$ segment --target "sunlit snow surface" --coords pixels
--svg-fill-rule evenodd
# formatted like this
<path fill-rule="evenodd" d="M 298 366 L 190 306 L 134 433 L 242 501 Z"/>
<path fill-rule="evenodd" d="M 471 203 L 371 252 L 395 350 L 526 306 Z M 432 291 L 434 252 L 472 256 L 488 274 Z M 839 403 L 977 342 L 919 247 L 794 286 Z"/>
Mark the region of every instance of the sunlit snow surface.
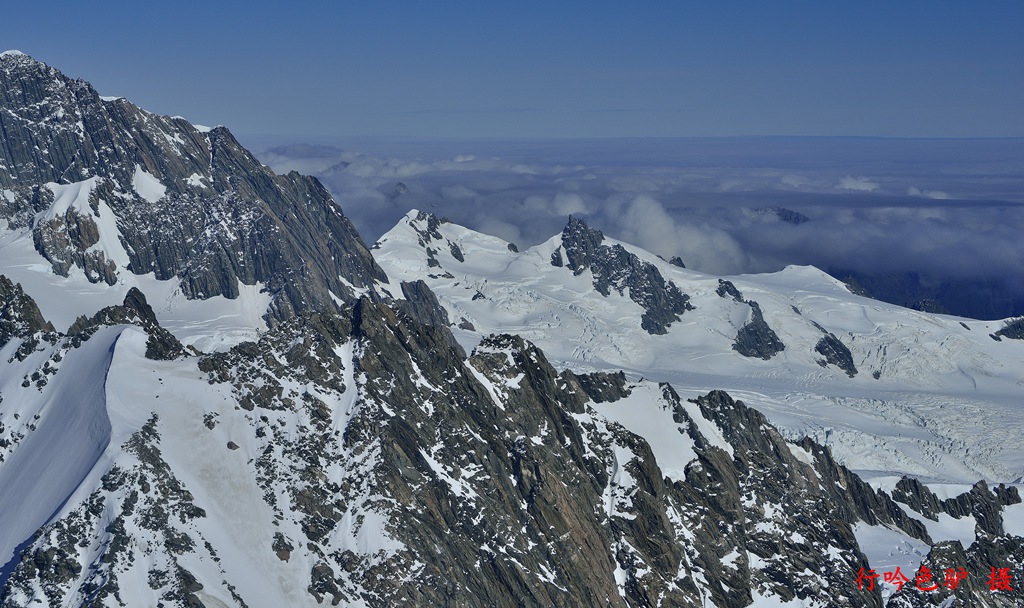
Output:
<path fill-rule="evenodd" d="M 105 382 L 119 331 L 115 328 L 104 328 L 80 348 L 69 352 L 59 366 L 62 381 L 44 392 L 22 388 L 22 376 L 38 368 L 48 356 L 48 352 L 37 352 L 18 364 L 8 363 L 0 376 L 0 393 L 5 397 L 0 419 L 3 426 L 15 427 L 18 420 L 31 420 L 34 428 L 20 442 L 7 448 L 0 473 L 0 565 L 7 562 L 17 544 L 28 538 L 55 513 L 90 473 L 111 441 L 111 424 L 106 407 Z M 0 349 L 2 361 L 10 360 L 21 341 L 13 340 Z"/>
<path fill-rule="evenodd" d="M 750 318 L 749 306 L 716 294 L 720 278 L 676 267 L 646 252 L 623 244 L 689 295 L 695 310 L 688 311 L 662 336 L 650 335 L 640 327 L 641 307 L 613 290 L 607 299 L 595 290 L 589 269 L 578 276 L 550 263 L 551 253 L 560 245 L 560 236 L 520 253 L 510 251 L 507 242 L 451 224 L 441 224 L 439 234 L 462 251 L 464 263 L 454 258 L 447 243 L 429 242 L 441 267 L 430 266 L 419 232 L 425 228 L 413 212 L 379 240 L 373 254 L 394 282 L 424 278 L 447 309 L 453 323 L 470 322 L 476 331 L 454 330 L 465 346 L 471 349 L 483 334 L 517 333 L 540 346 L 550 359 L 573 369 L 625 369 L 631 376 L 671 382 L 681 394 L 723 389 L 763 411 L 790 439 L 807 435 L 829 446 L 842 463 L 869 476 L 908 474 L 927 480 L 972 483 L 982 478 L 998 482 L 1017 482 L 1024 474 L 1024 448 L 1018 440 L 1024 430 L 1024 342 L 1012 340 L 995 341 L 989 335 L 1004 327 L 1002 321 L 979 321 L 918 312 L 850 294 L 841 283 L 812 267 L 789 267 L 778 273 L 727 277 L 749 301 L 759 302 L 766 320 L 787 347 L 769 361 L 744 357 L 731 348 L 737 331 Z M 814 347 L 824 334 L 815 323 L 834 334 L 850 349 L 859 372 L 853 379 L 834 366 L 822 367 Z"/>

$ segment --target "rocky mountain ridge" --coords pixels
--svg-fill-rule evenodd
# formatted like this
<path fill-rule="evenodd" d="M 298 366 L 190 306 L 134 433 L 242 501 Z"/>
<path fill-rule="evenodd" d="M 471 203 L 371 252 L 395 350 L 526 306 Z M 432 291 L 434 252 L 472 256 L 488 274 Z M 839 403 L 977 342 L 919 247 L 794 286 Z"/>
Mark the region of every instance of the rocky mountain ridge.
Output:
<path fill-rule="evenodd" d="M 260 341 L 211 356 L 169 360 L 159 373 L 191 375 L 194 387 L 209 386 L 204 406 L 188 406 L 197 431 L 182 427 L 167 407 L 154 408 L 120 446 L 109 444 L 110 467 L 92 471 L 98 483 L 79 501 L 72 501 L 21 550 L 3 592 L 3 606 L 26 606 L 34 597 L 48 604 L 131 605 L 140 597 L 170 605 L 263 605 L 230 557 L 240 549 L 263 552 L 261 567 L 307 568 L 302 588 L 287 596 L 290 605 L 577 605 L 581 598 L 611 605 L 690 605 L 745 606 L 759 597 L 785 602 L 797 598 L 815 605 L 882 605 L 881 595 L 856 589 L 857 571 L 869 565 L 852 530 L 856 525 L 881 526 L 930 544 L 931 540 L 915 509 L 930 513 L 928 491 L 908 481 L 894 497 L 910 502 L 903 508 L 887 493 L 875 490 L 833 460 L 828 450 L 807 438 L 797 445 L 786 442 L 758 412 L 716 390 L 686 402 L 670 385 L 628 381 L 620 374 L 579 375 L 555 370 L 536 347 L 515 336 L 494 336 L 481 343 L 468 360 L 446 343 L 443 333 L 382 302 L 361 298 L 346 315 L 320 313 L 279 324 Z M 957 515 L 978 518 L 979 542 L 1011 543 L 998 517 L 1003 507 L 1021 502 L 1014 488 L 978 486 L 949 504 L 963 504 Z M 221 480 L 196 477 L 175 444 L 192 432 L 217 461 L 239 452 L 245 477 L 232 479 L 233 492 L 213 493 Z M 629 430 L 618 417 L 661 416 L 676 433 L 674 453 Z M 232 506 L 265 512 L 250 538 L 229 540 L 215 530 L 231 524 Z M 59 350 L 67 362 L 77 357 L 69 335 L 37 351 Z M 152 325 L 134 339 L 138 361 L 145 361 L 144 335 L 159 335 Z M 88 339 L 121 342 L 124 329 Z M 34 441 L 29 429 L 13 453 Z M 127 319 L 114 317 L 112 329 L 123 328 Z M 50 386 L 21 388 L 45 393 Z M 1004 560 L 1024 557 L 1011 550 Z M 62 379 L 58 368 L 49 385 Z"/>

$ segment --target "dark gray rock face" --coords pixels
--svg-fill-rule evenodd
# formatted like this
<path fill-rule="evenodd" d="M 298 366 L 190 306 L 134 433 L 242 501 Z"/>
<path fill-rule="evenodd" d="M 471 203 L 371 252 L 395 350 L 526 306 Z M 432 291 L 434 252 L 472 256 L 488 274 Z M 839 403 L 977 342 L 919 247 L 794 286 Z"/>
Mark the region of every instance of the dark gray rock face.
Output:
<path fill-rule="evenodd" d="M 434 327 L 446 335 L 446 339 L 450 347 L 457 352 L 461 352 L 464 359 L 465 352 L 451 333 L 449 316 L 432 291 L 422 279 L 414 282 L 401 282 L 401 288 L 406 300 L 394 302 L 395 306 L 403 309 L 414 319 L 421 324 Z"/>
<path fill-rule="evenodd" d="M 592 271 L 595 290 L 607 297 L 613 288 L 622 296 L 628 288 L 629 298 L 644 308 L 641 320 L 641 327 L 652 335 L 666 334 L 669 326 L 680 319 L 680 315 L 693 308 L 689 301 L 689 296 L 681 292 L 675 284 L 665 279 L 654 265 L 644 261 L 618 244 L 611 246 L 603 245 L 604 236 L 602 232 L 591 228 L 575 217 L 571 217 L 562 234 L 562 246 L 552 254 L 552 266 L 567 266 L 576 276 L 588 269 Z M 566 255 L 563 263 L 562 252 Z"/>
<path fill-rule="evenodd" d="M 719 285 L 715 292 L 722 298 L 729 297 L 738 302 L 746 302 L 742 294 L 730 280 L 719 279 Z"/>
<path fill-rule="evenodd" d="M 824 357 L 824 364 L 831 364 L 836 366 L 843 370 L 851 378 L 855 376 L 858 372 L 853 360 L 852 353 L 834 334 L 828 333 L 815 345 L 815 351 Z"/>
<path fill-rule="evenodd" d="M 26 339 L 39 332 L 55 332 L 52 324 L 44 319 L 35 301 L 24 292 L 20 284 L 14 283 L 4 275 L 0 275 L 0 348 L 12 339 L 19 338 Z"/>
<path fill-rule="evenodd" d="M 1001 329 L 995 333 L 996 336 L 1000 336 L 1012 339 L 1024 339 L 1024 318 L 1020 318 L 1009 322 Z"/>
<path fill-rule="evenodd" d="M 753 301 L 746 302 L 750 307 L 752 312 L 751 319 L 738 332 L 732 348 L 746 357 L 756 357 L 767 360 L 785 349 L 785 345 L 763 318 L 763 314 L 758 303 Z"/>
<path fill-rule="evenodd" d="M 804 214 L 793 210 L 781 207 L 766 207 L 756 209 L 755 212 L 765 216 L 769 216 L 793 225 L 799 225 L 811 221 L 811 218 Z"/>
<path fill-rule="evenodd" d="M 935 544 L 917 572 L 905 574 L 912 580 L 890 598 L 887 606 L 894 608 L 927 608 L 939 606 L 966 606 L 981 608 L 1018 608 L 1024 604 L 1024 576 L 1020 573 L 1024 563 L 1024 538 L 1004 535 L 980 535 L 970 547 L 965 549 L 959 541 L 946 541 Z M 946 584 L 946 570 L 960 573 L 962 577 L 955 586 Z M 918 589 L 918 576 L 924 577 Z"/>
<path fill-rule="evenodd" d="M 826 593 L 836 605 L 882 606 L 878 594 L 858 590 L 855 581 L 857 570 L 866 563 L 849 526 L 860 520 L 872 525 L 882 522 L 902 529 L 914 537 L 928 539 L 924 526 L 906 517 L 885 494 L 877 492 L 832 459 L 828 450 L 805 438 L 798 448 L 791 448 L 760 414 L 723 392 L 716 391 L 695 400 L 703 415 L 718 425 L 732 449 L 732 455 L 704 440 L 699 442 L 698 461 L 688 466 L 686 483 L 676 482 L 672 487 L 682 492 L 699 526 L 694 532 L 703 551 L 695 559 L 720 572 L 710 586 L 708 606 L 742 606 L 749 603 L 751 585 L 770 590 L 782 600 L 821 598 Z M 736 547 L 740 555 L 733 571 L 715 564 Z M 808 459 L 796 459 L 794 449 L 806 451 Z M 828 547 L 837 549 L 830 557 Z M 685 412 L 678 412 L 685 421 Z"/>
<path fill-rule="evenodd" d="M 13 194 L 0 198 L 0 215 L 14 228 L 32 228 L 36 248 L 63 277 L 74 267 L 80 267 L 91 281 L 114 284 L 120 272 L 153 273 L 161 280 L 179 279 L 183 293 L 189 298 L 238 297 L 238 285 L 261 283 L 275 296 L 269 315 L 280 321 L 308 309 L 338 310 L 330 293 L 347 302 L 355 299 L 351 286 L 366 288 L 387 280 L 354 229 L 318 181 L 294 173 L 278 176 L 260 164 L 224 127 L 201 131 L 183 119 L 150 114 L 121 99 L 103 100 L 88 83 L 69 79 L 59 72 L 22 54 L 0 56 L 0 126 L 6 134 L 0 142 L 0 187 Z M 120 243 L 129 260 L 127 268 L 118 268 L 115 262 L 91 247 L 101 239 L 99 224 L 110 213 L 119 233 L 104 236 Z M 34 216 L 54 204 L 54 190 L 81 184 L 81 199 L 46 221 L 33 223 Z"/>
<path fill-rule="evenodd" d="M 576 275 L 582 274 L 590 266 L 590 262 L 595 259 L 604 239 L 604 235 L 600 230 L 592 229 L 585 223 L 577 218 L 570 216 L 568 223 L 562 233 L 562 249 L 565 253 L 566 265 Z"/>
<path fill-rule="evenodd" d="M 1024 562 L 1024 539 L 1007 534 L 1004 528 L 1002 507 L 1020 503 L 1021 498 L 1016 488 L 1001 484 L 990 490 L 984 481 L 977 482 L 969 491 L 952 498 L 941 500 L 918 480 L 905 477 L 897 483 L 892 495 L 894 499 L 907 505 L 916 512 L 934 521 L 943 513 L 958 519 L 969 517 L 976 521 L 976 539 L 968 548 L 957 541 L 946 541 L 934 544 L 917 573 L 905 573 L 912 581 L 891 598 L 888 605 L 900 608 L 917 608 L 952 605 L 977 606 L 985 608 L 1006 608 L 1024 605 L 1024 576 L 1020 573 Z M 1011 589 L 994 587 L 996 583 L 991 576 L 1008 567 L 1006 582 Z M 948 570 L 961 573 L 963 577 L 956 585 L 946 584 Z M 924 577 L 919 589 L 917 582 L 918 575 Z"/>
<path fill-rule="evenodd" d="M 716 292 L 719 297 L 732 299 L 737 302 L 747 304 L 751 309 L 751 318 L 738 332 L 732 348 L 741 354 L 748 357 L 756 357 L 766 360 L 785 349 L 785 345 L 764 319 L 760 306 L 757 302 L 747 301 L 731 281 L 720 279 Z"/>
<path fill-rule="evenodd" d="M 890 523 L 926 538 L 925 530 L 832 460 L 825 449 L 807 443 L 817 462 L 811 474 L 761 416 L 720 392 L 698 401 L 703 412 L 724 428 L 736 455 L 731 457 L 696 431 L 674 390 L 664 385 L 665 405 L 695 441 L 698 460 L 689 466 L 686 482 L 667 483 L 645 441 L 615 425 L 598 424 L 585 400 L 614 401 L 628 393 L 623 377 L 614 373 L 583 377 L 553 370 L 538 350 L 516 336 L 494 336 L 484 341 L 467 362 L 505 394 L 499 409 L 445 355 L 445 374 L 425 377 L 427 385 L 438 386 L 442 376 L 458 393 L 425 395 L 409 362 L 430 353 L 438 359 L 437 338 L 413 337 L 384 306 L 361 301 L 356 326 L 362 340 L 374 342 L 358 365 L 379 381 L 366 386 L 368 391 L 386 390 L 392 404 L 430 400 L 432 416 L 411 405 L 401 412 L 401 426 L 356 429 L 345 438 L 350 441 L 384 432 L 386 449 L 396 451 L 387 482 L 393 495 L 403 497 L 402 520 L 416 523 L 400 527 L 401 540 L 418 556 L 429 555 L 426 571 L 439 573 L 432 583 L 397 592 L 416 605 L 570 605 L 582 602 L 615 605 L 700 605 L 701 595 L 691 577 L 698 574 L 710 582 L 708 605 L 742 606 L 749 602 L 751 586 L 767 587 L 787 598 L 817 596 L 825 583 L 804 573 L 806 567 L 826 581 L 835 597 L 862 598 L 854 589 L 856 568 L 863 563 L 848 523 L 862 518 Z M 748 550 L 774 564 L 768 568 L 752 568 L 743 557 L 735 567 L 723 567 L 722 558 L 735 551 L 744 556 Z M 454 493 L 448 481 L 455 476 L 476 489 L 485 502 Z M 617 494 L 613 471 L 624 466 L 636 485 Z M 563 593 L 522 574 L 542 569 L 552 573 L 553 582 Z M 594 510 L 610 487 L 619 506 L 610 513 Z M 441 572 L 466 572 L 459 582 L 468 592 L 447 586 Z M 608 585 L 608 576 L 617 568 L 625 572 L 626 582 L 618 591 Z M 774 499 L 785 505 L 780 511 L 808 516 L 775 522 Z M 840 546 L 845 560 L 822 559 L 826 546 Z M 457 477 L 459 471 L 486 471 L 485 476 Z M 470 526 L 464 513 L 482 514 Z M 692 538 L 671 522 L 685 522 Z M 625 463 L 612 450 L 634 455 Z M 547 544 L 557 550 L 540 554 L 536 549 Z M 879 598 L 867 596 L 867 605 L 880 606 Z M 792 529 L 806 540 L 794 544 Z M 511 555 L 523 568 L 509 567 Z M 824 507 L 835 499 L 841 508 Z M 504 422 L 494 429 L 495 415 Z M 537 444 L 528 437 L 547 437 Z M 744 496 L 757 497 L 746 506 Z"/>
<path fill-rule="evenodd" d="M 931 298 L 925 298 L 916 301 L 909 307 L 914 310 L 936 314 L 950 314 L 949 310 L 940 302 Z"/>
<path fill-rule="evenodd" d="M 587 395 L 596 403 L 615 402 L 630 395 L 631 391 L 627 385 L 627 381 L 624 373 L 620 371 L 616 373 L 608 373 L 598 372 L 575 377 Z"/>
<path fill-rule="evenodd" d="M 797 446 L 811 456 L 813 461 L 813 477 L 821 481 L 818 490 L 826 497 L 831 517 L 849 522 L 862 521 L 870 525 L 882 523 L 891 525 L 902 530 L 912 537 L 930 542 L 926 527 L 918 521 L 908 517 L 887 493 L 874 489 L 856 475 L 835 461 L 828 449 L 805 437 Z M 732 398 L 724 391 L 714 391 L 696 401 L 704 415 L 718 424 L 729 443 L 746 451 L 746 458 L 763 461 L 766 467 L 773 460 L 790 461 L 789 457 L 795 459 L 786 443 L 761 413 Z"/>
<path fill-rule="evenodd" d="M 90 281 L 95 282 L 102 281 L 113 286 L 117 280 L 117 266 L 112 260 L 108 260 L 104 252 L 99 250 L 88 251 L 100 238 L 97 225 L 92 217 L 80 215 L 75 209 L 69 208 L 63 215 L 36 223 L 33 228 L 33 240 L 36 250 L 51 263 L 55 273 L 66 276 L 73 266 L 81 267 Z M 37 192 L 44 203 L 52 203 L 53 193 L 48 189 L 41 189 Z"/>
<path fill-rule="evenodd" d="M 1002 507 L 1020 503 L 1021 499 L 1017 488 L 1001 484 L 991 491 L 984 481 L 977 482 L 971 490 L 952 498 L 940 500 L 926 487 L 915 479 L 904 477 L 897 484 L 892 494 L 894 500 L 905 503 L 917 512 L 937 522 L 939 513 L 945 513 L 957 519 L 968 517 L 974 518 L 980 530 L 991 535 L 1001 535 L 1005 533 L 1001 511 Z"/>
<path fill-rule="evenodd" d="M 893 499 L 908 505 L 915 511 L 934 521 L 938 520 L 937 515 L 946 510 L 935 494 L 917 479 L 907 477 L 903 477 L 896 485 L 892 494 Z"/>
<path fill-rule="evenodd" d="M 423 280 L 418 280 L 414 282 L 401 282 L 402 293 L 405 297 L 408 311 L 412 317 L 422 324 L 446 328 L 449 324 L 449 318 L 447 313 L 437 300 L 436 296 Z"/>

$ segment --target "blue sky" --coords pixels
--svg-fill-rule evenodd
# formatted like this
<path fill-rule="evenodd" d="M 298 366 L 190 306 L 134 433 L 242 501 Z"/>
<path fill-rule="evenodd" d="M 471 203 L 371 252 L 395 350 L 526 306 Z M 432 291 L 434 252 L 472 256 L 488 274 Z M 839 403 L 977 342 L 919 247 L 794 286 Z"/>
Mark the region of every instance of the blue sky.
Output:
<path fill-rule="evenodd" d="M 182 115 L 201 124 L 225 124 L 238 134 L 419 137 L 607 137 L 771 135 L 929 137 L 1024 137 L 1024 2 L 633 2 L 290 2 L 26 2 L 5 3 L 0 47 L 19 49 L 71 75 L 91 81 L 103 95 L 121 95 L 154 112 Z"/>

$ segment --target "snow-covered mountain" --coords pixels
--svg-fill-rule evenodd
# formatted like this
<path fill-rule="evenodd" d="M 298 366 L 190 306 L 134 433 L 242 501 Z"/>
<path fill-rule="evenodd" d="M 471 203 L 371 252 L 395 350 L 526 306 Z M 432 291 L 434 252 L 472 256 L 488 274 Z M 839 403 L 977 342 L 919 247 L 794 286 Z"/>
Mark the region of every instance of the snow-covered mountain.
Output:
<path fill-rule="evenodd" d="M 317 181 L 292 173 L 282 177 L 261 166 L 223 128 L 207 129 L 142 111 L 123 99 L 110 99 L 21 53 L 0 54 L 0 541 L 0 606 L 20 606 L 749 606 L 917 606 L 957 598 L 977 606 L 1016 606 L 1024 590 L 989 592 L 988 567 L 1024 569 L 1024 506 L 1014 485 L 1022 470 L 1016 448 L 977 436 L 977 421 L 957 436 L 933 417 L 983 415 L 1007 438 L 1021 428 L 1012 413 L 1021 343 L 1016 328 L 908 312 L 858 298 L 811 268 L 726 280 L 685 271 L 573 221 L 559 237 L 529 251 L 413 213 L 370 252 Z M 899 567 L 910 577 L 924 558 L 932 568 L 965 568 L 960 586 L 930 594 L 880 584 L 860 590 L 857 573 Z M 890 475 L 868 483 L 845 465 Z"/>
<path fill-rule="evenodd" d="M 810 436 L 828 445 L 846 465 L 872 475 L 912 474 L 934 481 L 965 483 L 981 478 L 1018 483 L 1024 475 L 1024 453 L 1016 439 L 1023 430 L 1019 421 L 1024 391 L 1024 341 L 1009 338 L 1015 326 L 1006 321 L 988 322 L 918 312 L 851 294 L 843 284 L 813 267 L 791 267 L 774 274 L 716 277 L 681 268 L 635 247 L 610 239 L 572 218 L 563 232 L 537 247 L 519 253 L 503 241 L 414 211 L 374 245 L 374 255 L 390 277 L 405 280 L 422 276 L 457 324 L 456 335 L 468 346 L 492 332 L 514 332 L 539 345 L 552 360 L 575 369 L 620 369 L 680 387 L 721 387 L 754 403 L 790 437 Z"/>

